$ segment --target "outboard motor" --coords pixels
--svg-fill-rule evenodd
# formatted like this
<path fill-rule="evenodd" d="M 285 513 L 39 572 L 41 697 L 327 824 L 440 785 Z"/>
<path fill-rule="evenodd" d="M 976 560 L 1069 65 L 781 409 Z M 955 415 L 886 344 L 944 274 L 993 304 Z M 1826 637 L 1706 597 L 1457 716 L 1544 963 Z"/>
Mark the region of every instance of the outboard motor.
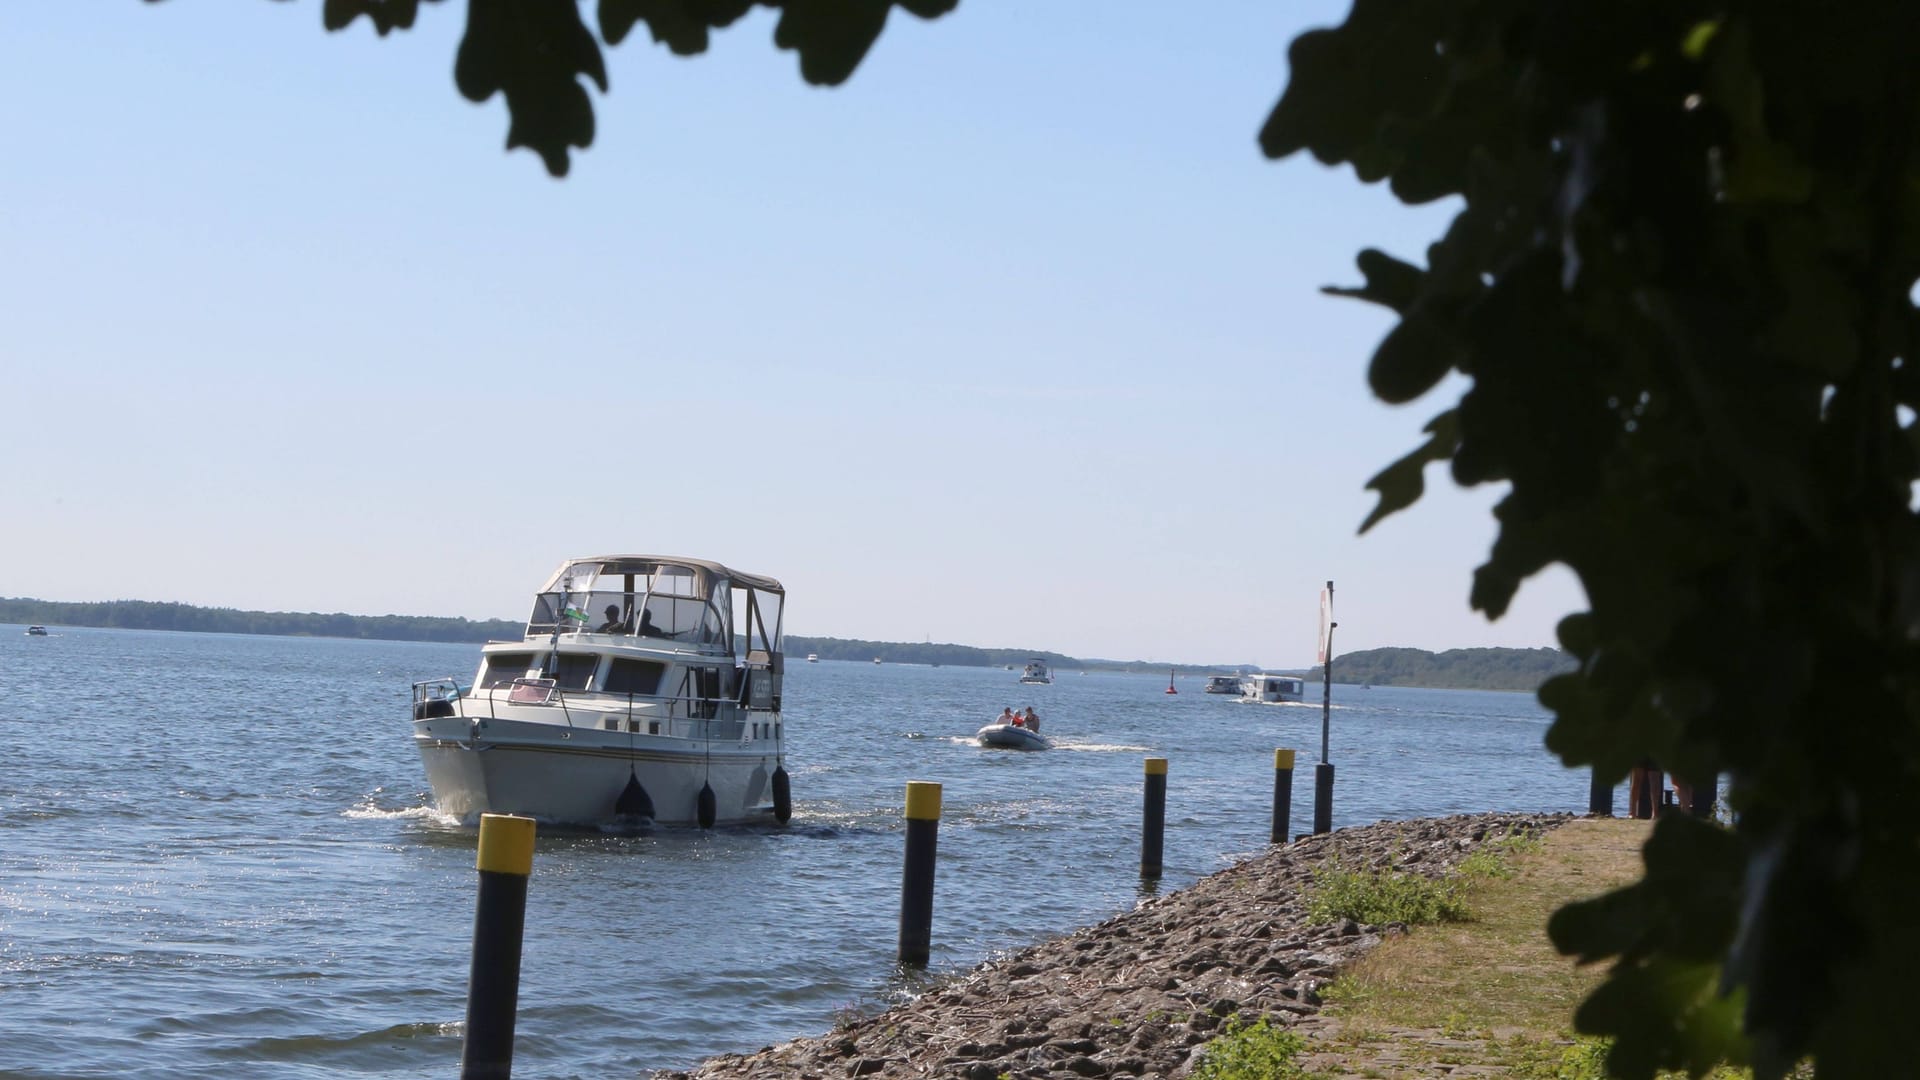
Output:
<path fill-rule="evenodd" d="M 453 702 L 445 697 L 429 698 L 414 703 L 413 710 L 413 716 L 415 720 L 421 720 L 454 715 Z"/>

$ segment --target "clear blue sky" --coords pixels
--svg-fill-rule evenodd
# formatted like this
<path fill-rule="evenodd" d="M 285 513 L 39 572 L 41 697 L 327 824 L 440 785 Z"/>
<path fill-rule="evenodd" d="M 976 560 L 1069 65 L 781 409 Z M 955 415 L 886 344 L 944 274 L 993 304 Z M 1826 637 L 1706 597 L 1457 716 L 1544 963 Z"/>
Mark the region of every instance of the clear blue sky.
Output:
<path fill-rule="evenodd" d="M 1286 47 L 1298 31 L 1344 18 L 1344 4 L 1222 0 L 1176 13 L 1160 2 L 998 3 L 970 0 L 934 23 L 897 15 L 851 82 L 832 91 L 805 86 L 763 12 L 720 34 L 706 57 L 679 59 L 639 35 L 607 53 L 613 93 L 596 99 L 598 138 L 559 182 L 529 152 L 504 153 L 504 102 L 466 103 L 450 80 L 464 4 L 427 5 L 411 33 L 322 32 L 318 1 L 171 0 L 163 4 L 10 3 L 0 13 L 0 371 L 9 451 L 0 594 L 70 600 L 132 598 L 263 609 L 518 617 L 551 567 L 568 556 L 639 550 L 710 557 L 784 580 L 790 633 L 954 642 L 1118 658 L 1295 665 L 1311 661 L 1320 584 L 1336 581 L 1340 649 L 1552 644 L 1556 619 L 1584 602 L 1561 571 L 1529 583 L 1509 617 L 1492 625 L 1466 607 L 1470 575 L 1492 541 L 1494 489 L 1458 490 L 1436 469 L 1422 504 L 1358 538 L 1371 474 L 1409 449 L 1459 386 L 1402 409 L 1373 401 L 1363 371 L 1388 317 L 1315 289 L 1354 280 L 1352 254 L 1370 244 L 1418 259 L 1450 209 L 1412 208 L 1309 160 L 1265 161 L 1254 136 L 1286 81 Z"/>

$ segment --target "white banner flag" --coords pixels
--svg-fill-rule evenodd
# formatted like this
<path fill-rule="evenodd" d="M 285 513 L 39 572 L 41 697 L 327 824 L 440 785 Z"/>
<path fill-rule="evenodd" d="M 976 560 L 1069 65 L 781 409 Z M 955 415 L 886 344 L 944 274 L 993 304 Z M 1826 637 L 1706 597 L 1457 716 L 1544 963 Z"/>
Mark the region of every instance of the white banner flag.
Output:
<path fill-rule="evenodd" d="M 1319 627 L 1317 641 L 1317 662 L 1323 666 L 1327 663 L 1330 644 L 1330 634 L 1333 626 L 1332 613 L 1333 587 L 1329 581 L 1320 594 Z"/>

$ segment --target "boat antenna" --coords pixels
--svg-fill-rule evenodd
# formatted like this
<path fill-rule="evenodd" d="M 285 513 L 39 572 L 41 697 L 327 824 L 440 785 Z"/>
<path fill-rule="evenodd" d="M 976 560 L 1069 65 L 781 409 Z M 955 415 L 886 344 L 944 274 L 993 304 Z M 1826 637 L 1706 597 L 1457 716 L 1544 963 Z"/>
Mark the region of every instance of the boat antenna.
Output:
<path fill-rule="evenodd" d="M 557 677 L 559 667 L 557 655 L 558 636 L 562 621 L 566 619 L 571 609 L 570 601 L 572 577 L 570 574 L 563 577 L 559 608 L 556 612 L 550 637 L 549 652 L 545 668 L 548 677 Z"/>

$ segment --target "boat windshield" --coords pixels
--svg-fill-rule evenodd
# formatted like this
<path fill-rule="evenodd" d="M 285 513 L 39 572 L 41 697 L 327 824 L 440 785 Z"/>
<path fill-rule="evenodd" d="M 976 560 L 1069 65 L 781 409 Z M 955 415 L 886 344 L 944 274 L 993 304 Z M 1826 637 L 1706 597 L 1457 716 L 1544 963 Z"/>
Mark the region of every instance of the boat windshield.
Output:
<path fill-rule="evenodd" d="M 707 564 L 683 565 L 667 562 L 597 561 L 570 563 L 535 599 L 526 630 L 527 637 L 586 633 L 627 635 L 730 652 L 743 643 L 747 652 L 780 650 L 781 592 L 730 579 Z"/>

